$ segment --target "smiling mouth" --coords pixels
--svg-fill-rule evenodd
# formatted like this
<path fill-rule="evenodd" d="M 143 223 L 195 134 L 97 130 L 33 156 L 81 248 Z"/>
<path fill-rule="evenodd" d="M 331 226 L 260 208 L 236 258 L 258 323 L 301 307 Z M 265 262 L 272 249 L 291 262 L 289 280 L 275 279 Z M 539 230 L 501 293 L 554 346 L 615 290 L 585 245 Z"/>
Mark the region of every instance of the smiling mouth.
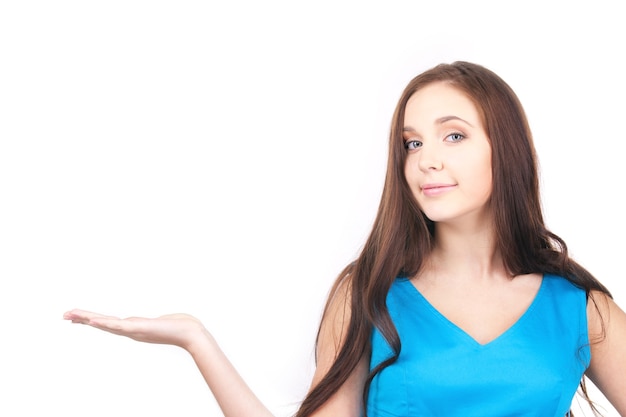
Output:
<path fill-rule="evenodd" d="M 427 196 L 434 196 L 442 194 L 452 190 L 452 189 L 456 188 L 456 184 L 434 184 L 432 185 L 427 185 L 422 187 L 422 193 Z"/>

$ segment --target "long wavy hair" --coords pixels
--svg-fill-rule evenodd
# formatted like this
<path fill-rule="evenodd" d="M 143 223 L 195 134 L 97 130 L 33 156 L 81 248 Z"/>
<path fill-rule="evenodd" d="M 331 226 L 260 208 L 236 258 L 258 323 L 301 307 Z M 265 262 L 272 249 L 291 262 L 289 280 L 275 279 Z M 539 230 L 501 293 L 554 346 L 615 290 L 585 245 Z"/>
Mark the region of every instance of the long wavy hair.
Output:
<path fill-rule="evenodd" d="M 394 112 L 390 129 L 387 170 L 379 208 L 370 234 L 359 256 L 340 273 L 330 293 L 329 302 L 343 283 L 348 283 L 351 312 L 344 343 L 327 373 L 318 384 L 311 389 L 301 404 L 295 417 L 307 417 L 320 407 L 341 387 L 364 354 L 369 354 L 372 329 L 376 328 L 394 350 L 395 356 L 371 369 L 365 384 L 363 395 L 363 406 L 365 411 L 369 387 L 374 376 L 397 359 L 401 348 L 398 334 L 386 307 L 386 295 L 397 276 L 411 276 L 417 273 L 433 248 L 435 226 L 420 209 L 406 181 L 404 174 L 406 155 L 402 137 L 405 110 L 408 99 L 417 91 L 434 82 L 447 83 L 467 95 L 477 107 L 492 149 L 492 161 L 493 187 L 490 202 L 494 216 L 497 248 L 502 255 L 505 266 L 512 276 L 533 273 L 559 274 L 586 291 L 598 290 L 611 296 L 608 290 L 589 272 L 570 257 L 565 242 L 558 236 L 547 229 L 544 223 L 539 188 L 538 164 L 532 136 L 524 110 L 517 96 L 507 83 L 491 70 L 473 63 L 458 61 L 450 64 L 440 64 L 422 73 L 411 80 L 402 93 Z M 596 411 L 587 395 L 583 377 L 581 385 L 584 396 Z"/>

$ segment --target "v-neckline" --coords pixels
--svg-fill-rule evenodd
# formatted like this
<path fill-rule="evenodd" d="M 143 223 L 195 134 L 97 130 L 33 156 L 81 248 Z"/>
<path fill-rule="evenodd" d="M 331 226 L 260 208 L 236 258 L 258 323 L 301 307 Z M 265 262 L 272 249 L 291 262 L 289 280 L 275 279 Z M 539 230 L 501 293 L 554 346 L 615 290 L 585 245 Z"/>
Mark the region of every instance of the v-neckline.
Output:
<path fill-rule="evenodd" d="M 545 275 L 542 275 L 540 284 L 531 302 L 524 312 L 507 328 L 489 341 L 482 343 L 477 340 L 470 334 L 446 316 L 431 303 L 420 291 L 409 278 L 406 278 L 406 282 L 412 289 L 412 290 L 418 297 L 435 316 L 452 328 L 465 339 L 470 341 L 470 343 L 481 348 L 486 348 L 496 343 L 514 331 L 532 311 L 538 302 L 543 291 L 546 279 Z"/>

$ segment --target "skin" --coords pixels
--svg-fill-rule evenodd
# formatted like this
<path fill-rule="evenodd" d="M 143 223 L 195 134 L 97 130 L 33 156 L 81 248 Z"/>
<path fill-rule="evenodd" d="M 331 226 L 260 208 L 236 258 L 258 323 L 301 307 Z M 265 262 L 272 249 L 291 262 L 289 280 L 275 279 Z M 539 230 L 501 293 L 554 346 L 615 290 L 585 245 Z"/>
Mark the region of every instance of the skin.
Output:
<path fill-rule="evenodd" d="M 487 343 L 506 331 L 525 311 L 533 300 L 541 283 L 541 275 L 531 274 L 512 278 L 507 273 L 494 243 L 493 218 L 489 204 L 492 183 L 490 146 L 475 104 L 459 91 L 444 83 L 432 83 L 411 96 L 406 108 L 404 136 L 408 154 L 405 169 L 406 179 L 416 199 L 426 215 L 436 223 L 435 244 L 432 254 L 419 274 L 412 278 L 412 282 L 437 309 L 479 343 Z M 238 374 L 211 335 L 196 318 L 182 313 L 155 318 L 116 318 L 82 310 L 72 310 L 64 314 L 65 319 L 144 342 L 176 345 L 189 351 L 226 417 L 271 415 Z M 600 293 L 591 293 L 599 308 L 589 302 L 588 313 L 592 358 L 587 374 L 621 415 L 626 415 L 626 315 L 611 299 Z M 329 313 L 322 324 L 318 346 L 318 363 L 312 382 L 312 387 L 327 373 L 342 343 L 350 312 L 348 289 L 345 284 L 331 301 Z M 359 417 L 362 412 L 361 397 L 370 359 L 364 356 L 343 386 L 315 413 L 315 417 Z M 604 321 L 604 337 L 598 341 L 601 330 Z"/>
<path fill-rule="evenodd" d="M 590 341 L 594 341 L 600 339 L 601 341 L 591 345 L 591 363 L 586 374 L 605 396 L 621 416 L 626 416 L 626 371 L 626 313 L 611 299 L 599 292 L 594 292 L 592 296 L 599 308 L 594 308 L 591 302 L 588 308 L 588 314 Z M 604 338 L 602 329 L 604 323 Z"/>
<path fill-rule="evenodd" d="M 416 92 L 407 102 L 403 133 L 404 142 L 408 152 L 405 168 L 405 177 L 419 205 L 428 218 L 437 223 L 440 230 L 443 226 L 454 225 L 465 227 L 469 226 L 480 231 L 491 229 L 491 214 L 487 204 L 492 188 L 491 157 L 491 147 L 487 136 L 484 131 L 479 113 L 471 100 L 446 84 L 434 83 Z"/>
<path fill-rule="evenodd" d="M 444 315 L 480 343 L 486 343 L 494 339 L 515 323 L 533 301 L 541 283 L 541 276 L 537 274 L 519 276 L 513 281 L 508 274 L 496 249 L 492 212 L 488 203 L 492 188 L 491 147 L 475 105 L 469 98 L 445 83 L 433 83 L 415 93 L 409 100 L 406 107 L 403 138 L 408 152 L 405 168 L 405 177 L 418 203 L 426 215 L 436 223 L 435 248 L 425 267 L 411 280 L 424 296 Z"/>

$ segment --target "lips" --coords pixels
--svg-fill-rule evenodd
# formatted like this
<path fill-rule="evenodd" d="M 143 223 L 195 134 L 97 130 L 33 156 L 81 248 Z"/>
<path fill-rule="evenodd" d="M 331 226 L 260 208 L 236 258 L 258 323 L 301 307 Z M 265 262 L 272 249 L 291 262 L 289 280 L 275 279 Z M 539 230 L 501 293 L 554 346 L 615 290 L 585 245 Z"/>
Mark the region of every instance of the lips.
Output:
<path fill-rule="evenodd" d="M 457 187 L 457 184 L 446 184 L 435 183 L 431 184 L 426 184 L 421 186 L 422 193 L 427 196 L 437 196 L 451 191 Z"/>

